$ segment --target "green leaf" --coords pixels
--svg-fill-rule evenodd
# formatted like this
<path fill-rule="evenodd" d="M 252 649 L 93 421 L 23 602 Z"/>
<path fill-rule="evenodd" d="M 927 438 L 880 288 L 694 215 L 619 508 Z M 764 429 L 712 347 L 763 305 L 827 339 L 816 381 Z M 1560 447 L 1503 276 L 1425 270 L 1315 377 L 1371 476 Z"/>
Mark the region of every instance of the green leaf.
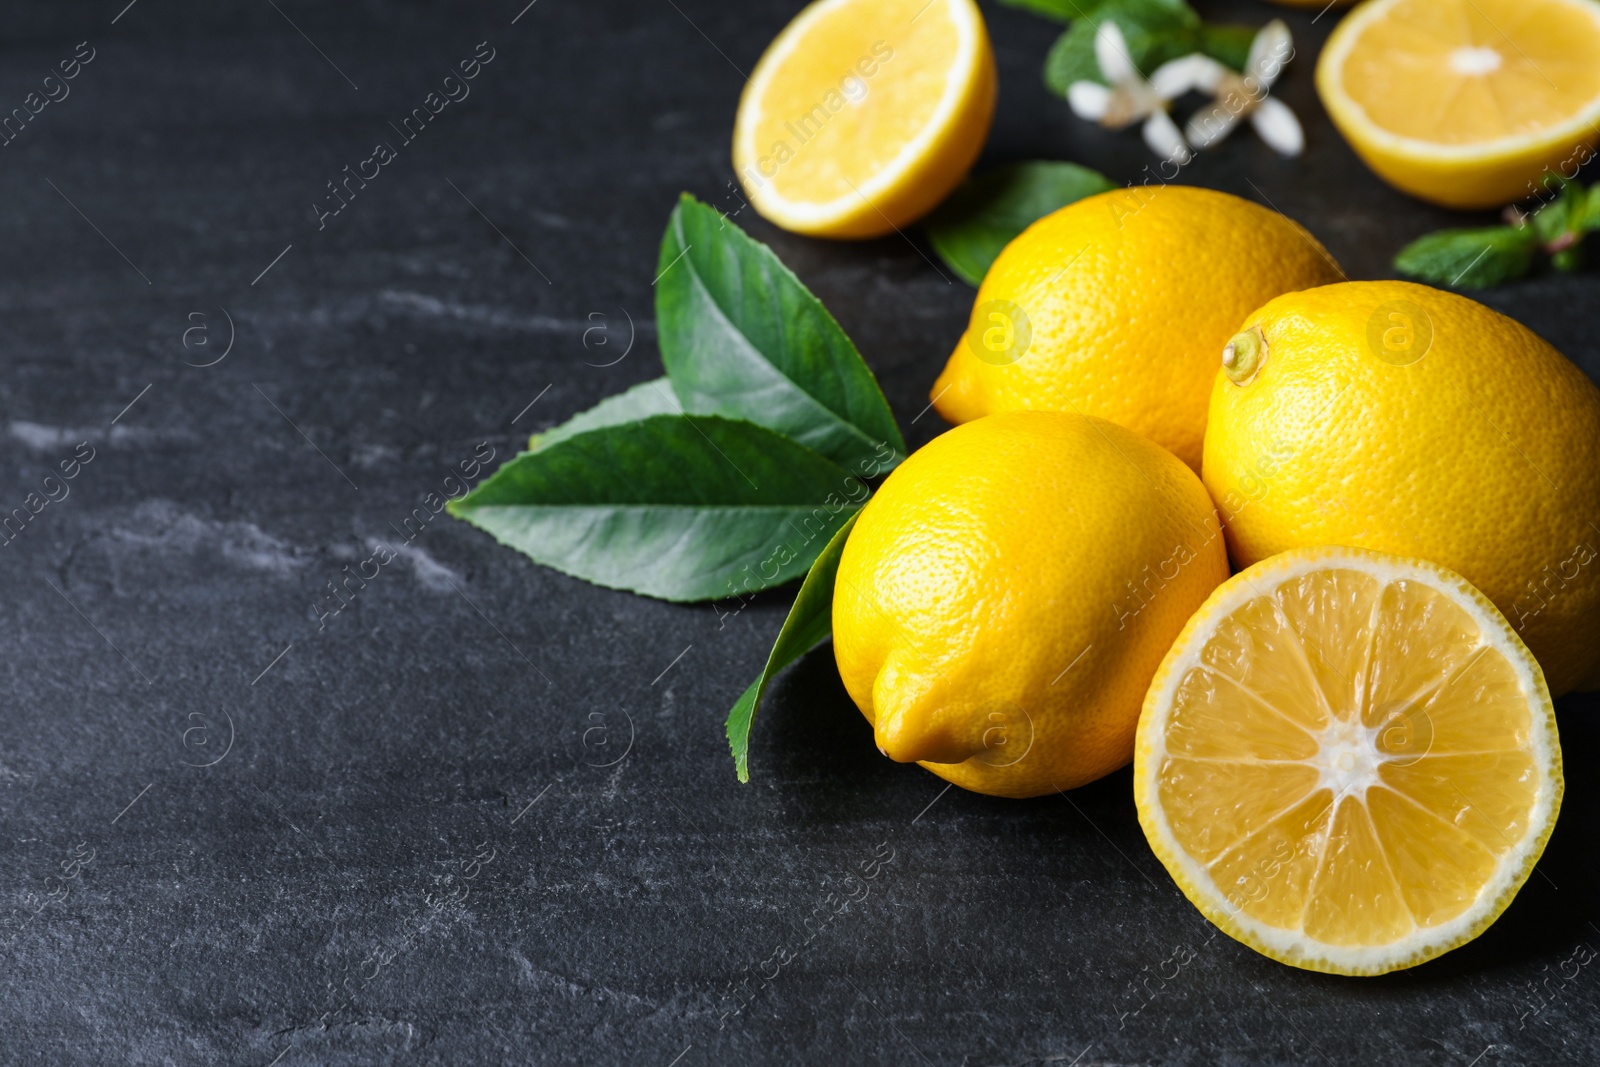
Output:
<path fill-rule="evenodd" d="M 1078 19 L 1093 16 L 1107 8 L 1124 3 L 1128 0 L 999 0 L 1004 4 L 1065 23 Z M 1190 6 L 1182 0 L 1155 0 L 1154 6 L 1161 6 L 1171 9 L 1175 15 L 1181 16 Z"/>
<path fill-rule="evenodd" d="M 1500 227 L 1446 230 L 1428 234 L 1406 246 L 1395 258 L 1394 265 L 1399 272 L 1430 282 L 1464 288 L 1487 288 L 1523 276 L 1530 269 L 1538 240 L 1531 227 Z"/>
<path fill-rule="evenodd" d="M 1092 34 L 1081 33 L 1081 28 L 1087 22 L 1079 22 L 1058 37 L 1047 54 L 1043 70 L 1044 82 L 1050 90 L 1065 99 L 1072 83 L 1086 80 L 1106 84 L 1094 55 Z"/>
<path fill-rule="evenodd" d="M 1138 69 L 1147 76 L 1163 63 L 1196 50 L 1200 22 L 1197 15 L 1185 4 L 1178 8 L 1159 0 L 1116 0 L 1104 6 L 1094 15 L 1076 20 L 1056 41 L 1046 58 L 1044 76 L 1047 86 L 1065 98 L 1071 83 L 1085 80 L 1107 85 L 1095 55 L 1094 40 L 1100 22 L 1107 18 L 1115 22 L 1125 37 L 1130 57 Z"/>
<path fill-rule="evenodd" d="M 1078 8 L 1091 8 L 1099 5 L 1093 0 L 1000 0 L 1001 4 L 1023 10 L 1064 23 L 1071 22 L 1074 18 L 1082 17 Z"/>
<path fill-rule="evenodd" d="M 1532 200 L 1547 201 L 1559 195 L 1572 180 L 1564 176 L 1557 171 L 1547 167 L 1541 174 L 1537 182 L 1530 181 L 1525 184 L 1529 191 L 1526 196 L 1520 196 L 1518 200 Z M 1535 205 L 1529 213 L 1536 213 L 1539 207 Z"/>
<path fill-rule="evenodd" d="M 1237 72 L 1243 72 L 1248 59 L 1250 48 L 1258 30 L 1252 27 L 1239 25 L 1205 24 L 1199 28 L 1196 39 L 1197 50 L 1217 60 Z"/>
<path fill-rule="evenodd" d="M 776 674 L 831 636 L 831 609 L 834 585 L 843 548 L 856 517 L 852 516 L 837 530 L 812 565 L 784 623 L 760 675 L 741 695 L 731 709 L 726 724 L 726 732 L 740 783 L 748 782 L 748 743 L 752 720 L 768 685 Z"/>
<path fill-rule="evenodd" d="M 978 286 L 1002 248 L 1036 220 L 1068 204 L 1115 187 L 1103 174 L 1075 164 L 1056 162 L 1025 162 L 993 170 L 968 180 L 954 192 L 927 223 L 931 243 L 948 267 L 971 285 Z"/>
<path fill-rule="evenodd" d="M 665 377 L 638 384 L 619 394 L 606 398 L 593 407 L 574 416 L 566 422 L 530 437 L 528 446 L 530 450 L 545 448 L 574 435 L 607 426 L 634 421 L 658 414 L 681 414 L 682 408 Z"/>
<path fill-rule="evenodd" d="M 543 564 L 594 583 L 672 600 L 710 600 L 779 585 L 802 575 L 830 537 L 867 498 L 867 486 L 838 465 L 795 442 L 755 424 L 713 416 L 657 415 L 640 421 L 600 427 L 512 458 L 468 495 L 449 505 L 451 512 Z"/>
<path fill-rule="evenodd" d="M 1585 233 L 1600 230 L 1600 183 L 1590 187 L 1585 198 L 1584 210 L 1578 221 L 1578 228 Z"/>
<path fill-rule="evenodd" d="M 1558 197 L 1545 204 L 1532 215 L 1532 228 L 1542 244 L 1549 244 L 1571 231 L 1577 230 L 1588 209 L 1588 197 L 1583 187 L 1574 181 L 1563 186 Z"/>
<path fill-rule="evenodd" d="M 656 306 L 660 349 L 669 379 L 686 411 L 746 419 L 777 431 L 842 464 L 882 474 L 904 458 L 906 447 L 876 380 L 836 321 L 770 249 L 746 235 L 717 211 L 685 194 L 672 214 L 661 246 Z"/>
<path fill-rule="evenodd" d="M 1581 244 L 1574 244 L 1556 251 L 1551 257 L 1552 265 L 1559 271 L 1563 273 L 1572 273 L 1581 269 L 1584 262 L 1584 252 Z"/>

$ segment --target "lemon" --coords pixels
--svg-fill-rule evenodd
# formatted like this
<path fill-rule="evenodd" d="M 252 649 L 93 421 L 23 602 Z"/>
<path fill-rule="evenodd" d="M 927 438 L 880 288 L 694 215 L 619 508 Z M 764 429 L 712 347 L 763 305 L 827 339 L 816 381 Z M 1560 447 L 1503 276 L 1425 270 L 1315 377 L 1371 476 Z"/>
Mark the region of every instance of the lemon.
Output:
<path fill-rule="evenodd" d="M 1221 511 L 1235 565 L 1245 566 L 1295 546 L 1343 544 L 1427 559 L 1462 574 L 1494 602 L 1538 658 L 1554 694 L 1597 686 L 1600 651 L 1600 389 L 1550 345 L 1509 318 L 1466 298 L 1412 283 L 1388 281 L 1339 284 L 1277 298 L 1246 319 L 1232 367 L 1216 375 L 1202 477 Z"/>
<path fill-rule="evenodd" d="M 1552 701 L 1536 662 L 1494 606 L 1460 576 L 1428 563 L 1356 549 L 1312 547 L 1273 557 L 1234 576 L 1212 593 L 1169 651 L 1148 693 L 1138 730 L 1133 782 L 1140 820 L 1151 846 L 1187 897 L 1224 932 L 1273 959 L 1308 970 L 1368 976 L 1415 965 L 1474 939 L 1500 915 L 1530 874 L 1553 829 L 1563 790 L 1561 758 Z"/>
<path fill-rule="evenodd" d="M 846 238 L 874 237 L 902 228 L 932 209 L 960 182 L 981 151 L 993 115 L 998 81 L 986 28 L 974 0 L 818 0 L 804 9 L 774 40 L 756 66 L 742 94 L 735 124 L 732 159 L 740 181 L 757 212 L 781 227 L 804 234 Z"/>
<path fill-rule="evenodd" d="M 1467 209 L 1495 207 L 1540 193 L 1539 180 L 1548 168 L 1570 177 L 1592 156 L 1600 121 L 1600 5 L 1591 0 L 1372 0 L 1353 11 L 1331 34 L 1315 70 L 1318 90 L 1333 121 L 1361 158 L 1382 178 L 1405 192 L 1445 206 Z"/>
<path fill-rule="evenodd" d="M 873 727 L 878 748 L 897 761 L 914 761 L 963 789 L 1023 798 L 1073 787 L 1104 775 L 1129 762 L 1140 705 L 1155 668 L 1190 614 L 1227 574 L 1225 550 L 1213 509 L 1198 478 L 1172 455 L 1126 429 L 1089 417 L 1040 412 L 1004 414 L 971 422 L 937 438 L 902 464 L 866 504 L 845 545 L 836 579 L 832 614 L 834 651 L 845 687 Z"/>
<path fill-rule="evenodd" d="M 935 407 L 948 421 L 958 423 L 996 412 L 1022 409 L 1053 410 L 1102 417 L 1144 435 L 1198 470 L 1211 380 L 1215 373 L 1217 354 L 1244 315 L 1275 295 L 1343 279 L 1341 271 L 1317 241 L 1287 217 L 1231 195 L 1193 187 L 1164 186 L 1111 191 L 1081 200 L 1039 220 L 1010 243 L 993 264 L 978 293 L 967 329 L 931 391 Z"/>

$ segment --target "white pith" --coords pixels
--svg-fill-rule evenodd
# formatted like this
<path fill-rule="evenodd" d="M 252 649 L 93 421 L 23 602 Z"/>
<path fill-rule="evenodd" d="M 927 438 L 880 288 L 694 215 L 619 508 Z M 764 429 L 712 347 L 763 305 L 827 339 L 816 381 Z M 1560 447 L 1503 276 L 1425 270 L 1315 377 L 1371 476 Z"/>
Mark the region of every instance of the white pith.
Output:
<path fill-rule="evenodd" d="M 1381 752 L 1376 742 L 1382 727 L 1366 728 L 1358 723 L 1335 719 L 1317 737 L 1318 753 L 1307 762 L 1319 771 L 1318 789 L 1327 788 L 1333 792 L 1335 805 L 1347 795 L 1364 801 L 1367 789 L 1379 782 L 1378 768 L 1382 763 L 1399 758 Z"/>
<path fill-rule="evenodd" d="M 957 63 L 947 74 L 940 101 L 925 126 L 887 166 L 846 194 L 827 202 L 794 201 L 779 194 L 774 180 L 763 178 L 765 184 L 744 183 L 749 197 L 765 211 L 798 225 L 825 226 L 858 214 L 880 194 L 896 184 L 927 155 L 930 145 L 947 134 L 980 59 L 979 16 L 966 0 L 931 0 L 944 7 L 958 33 Z M 837 8 L 860 0 L 822 0 L 805 9 L 779 36 L 757 64 L 746 89 L 746 99 L 753 101 L 763 99 L 768 83 L 807 34 L 812 24 Z M 740 170 L 756 166 L 762 151 L 754 142 L 758 117 L 754 108 L 741 108 L 735 127 L 736 163 Z"/>
<path fill-rule="evenodd" d="M 1457 73 L 1466 76 L 1475 76 L 1487 74 L 1499 69 L 1503 64 L 1503 58 L 1499 52 L 1492 48 L 1481 46 L 1463 46 L 1451 52 L 1450 61 L 1451 68 Z"/>
<path fill-rule="evenodd" d="M 1201 910 L 1233 936 L 1295 965 L 1360 973 L 1379 973 L 1434 957 L 1470 937 L 1505 906 L 1510 894 L 1525 881 L 1554 819 L 1559 798 L 1559 749 L 1546 686 L 1506 621 L 1463 579 L 1425 564 L 1332 548 L 1266 560 L 1218 590 L 1202 609 L 1207 621 L 1182 635 L 1159 672 L 1145 706 L 1136 765 L 1138 791 L 1146 799 L 1145 828 L 1158 855 L 1181 883 L 1198 888 Z M 1404 579 L 1444 592 L 1468 613 L 1479 627 L 1481 646 L 1499 651 L 1513 668 L 1532 711 L 1528 750 L 1540 779 L 1522 837 L 1510 844 L 1472 904 L 1455 917 L 1432 927 L 1413 926 L 1409 934 L 1385 944 L 1353 946 L 1330 944 L 1298 930 L 1269 925 L 1236 908 L 1203 864 L 1187 853 L 1173 834 L 1159 806 L 1160 773 L 1167 756 L 1166 732 L 1177 689 L 1223 621 L 1244 606 L 1305 574 L 1331 567 L 1359 571 L 1385 584 Z M 1382 729 L 1332 724 L 1317 737 L 1321 749 L 1307 763 L 1319 770 L 1319 780 L 1306 796 L 1326 787 L 1334 792 L 1333 809 L 1350 800 L 1364 802 L 1368 787 L 1385 788 L 1376 775 L 1379 763 L 1397 758 L 1381 753 L 1375 740 Z M 1324 839 L 1334 819 L 1331 815 L 1322 832 Z"/>

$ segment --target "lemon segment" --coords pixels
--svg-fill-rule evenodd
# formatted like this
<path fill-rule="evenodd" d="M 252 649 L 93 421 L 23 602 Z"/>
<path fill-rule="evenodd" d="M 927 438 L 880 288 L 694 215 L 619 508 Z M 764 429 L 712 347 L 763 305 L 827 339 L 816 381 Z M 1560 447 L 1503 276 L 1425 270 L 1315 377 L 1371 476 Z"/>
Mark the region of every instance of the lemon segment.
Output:
<path fill-rule="evenodd" d="M 1547 167 L 1570 177 L 1589 159 L 1600 129 L 1600 5 L 1588 0 L 1372 0 L 1350 14 L 1332 34 L 1318 62 L 1316 78 L 1320 94 L 1336 126 L 1370 167 L 1392 185 L 1424 199 L 1457 208 L 1495 207 L 1540 193 L 1539 181 Z"/>
<path fill-rule="evenodd" d="M 983 147 L 997 95 L 994 62 L 982 16 L 970 0 L 816 0 L 784 29 L 760 59 L 743 93 L 735 125 L 733 156 L 738 177 L 756 211 L 778 225 L 796 232 L 833 237 L 869 237 L 894 232 L 933 208 L 959 183 Z"/>
<path fill-rule="evenodd" d="M 1463 578 L 1431 564 L 1357 549 L 1309 548 L 1286 553 L 1244 570 L 1215 590 L 1174 643 L 1151 685 L 1139 723 L 1134 775 L 1139 818 L 1152 847 L 1189 899 L 1226 933 L 1270 957 L 1304 969 L 1351 975 L 1376 974 L 1416 965 L 1473 939 L 1498 917 L 1529 875 L 1552 830 L 1564 785 L 1552 702 L 1536 663 L 1495 607 Z"/>

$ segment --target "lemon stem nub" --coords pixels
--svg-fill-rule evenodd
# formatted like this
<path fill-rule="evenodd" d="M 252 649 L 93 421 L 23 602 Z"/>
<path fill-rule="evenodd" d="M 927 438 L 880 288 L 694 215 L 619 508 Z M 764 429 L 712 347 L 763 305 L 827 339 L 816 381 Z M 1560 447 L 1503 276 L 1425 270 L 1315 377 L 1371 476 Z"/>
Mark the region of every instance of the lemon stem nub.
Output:
<path fill-rule="evenodd" d="M 1234 384 L 1244 386 L 1255 378 L 1266 361 L 1267 344 L 1259 325 L 1234 336 L 1225 347 L 1222 354 L 1222 364 L 1224 372 Z"/>

